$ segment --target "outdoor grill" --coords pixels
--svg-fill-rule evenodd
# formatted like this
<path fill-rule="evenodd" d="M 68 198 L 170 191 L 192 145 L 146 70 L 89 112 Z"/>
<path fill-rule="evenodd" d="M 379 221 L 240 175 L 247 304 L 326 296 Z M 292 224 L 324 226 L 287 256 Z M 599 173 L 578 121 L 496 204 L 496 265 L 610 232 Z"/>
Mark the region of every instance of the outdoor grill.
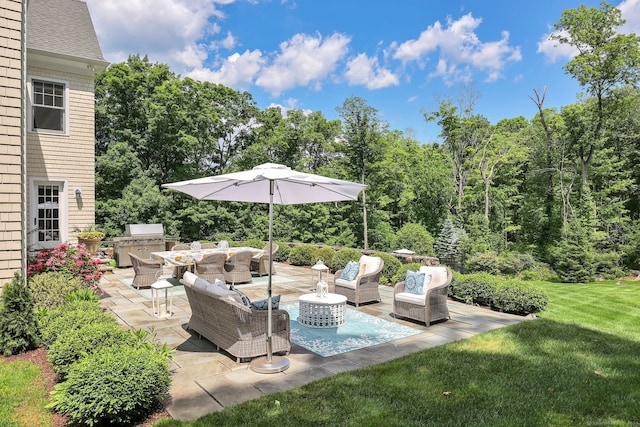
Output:
<path fill-rule="evenodd" d="M 126 226 L 126 236 L 114 238 L 113 242 L 114 250 L 114 254 L 118 267 L 128 267 L 133 265 L 128 253 L 132 253 L 143 259 L 149 259 L 151 252 L 165 251 L 165 240 L 163 226 L 162 224 L 130 224 Z"/>

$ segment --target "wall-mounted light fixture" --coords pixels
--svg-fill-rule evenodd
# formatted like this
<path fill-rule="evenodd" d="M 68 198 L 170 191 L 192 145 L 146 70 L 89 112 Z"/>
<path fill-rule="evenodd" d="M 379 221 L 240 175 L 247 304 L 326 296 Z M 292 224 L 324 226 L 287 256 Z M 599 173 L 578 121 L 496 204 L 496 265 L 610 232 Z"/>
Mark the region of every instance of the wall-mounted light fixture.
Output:
<path fill-rule="evenodd" d="M 80 199 L 82 196 L 82 191 L 80 187 L 76 187 L 74 191 L 76 199 Z"/>

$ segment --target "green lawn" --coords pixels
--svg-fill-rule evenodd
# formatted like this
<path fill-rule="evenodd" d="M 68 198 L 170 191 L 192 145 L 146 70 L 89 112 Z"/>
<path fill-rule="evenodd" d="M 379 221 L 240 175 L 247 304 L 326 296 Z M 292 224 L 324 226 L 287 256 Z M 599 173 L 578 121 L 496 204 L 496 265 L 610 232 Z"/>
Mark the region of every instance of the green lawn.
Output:
<path fill-rule="evenodd" d="M 0 426 L 4 427 L 15 426 L 49 426 L 53 425 L 51 414 L 45 407 L 48 397 L 42 371 L 38 366 L 30 362 L 18 361 L 9 363 L 0 358 Z"/>
<path fill-rule="evenodd" d="M 452 425 L 533 426 L 640 425 L 640 282 L 601 282 L 583 285 L 537 283 L 549 294 L 549 306 L 539 319 L 479 335 L 473 338 L 413 354 L 385 363 L 319 380 L 299 388 L 266 396 L 210 414 L 192 422 L 162 420 L 155 426 L 314 425 L 384 426 Z"/>

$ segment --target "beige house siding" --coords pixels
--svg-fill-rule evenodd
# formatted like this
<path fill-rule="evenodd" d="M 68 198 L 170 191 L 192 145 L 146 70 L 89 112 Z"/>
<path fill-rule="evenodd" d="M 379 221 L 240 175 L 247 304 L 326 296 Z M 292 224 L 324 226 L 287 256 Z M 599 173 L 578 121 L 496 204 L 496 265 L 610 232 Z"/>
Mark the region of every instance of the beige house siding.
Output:
<path fill-rule="evenodd" d="M 24 50 L 23 45 L 23 28 L 24 14 L 22 1 L 14 0 L 0 0 L 0 287 L 12 279 L 14 272 L 24 270 L 23 225 L 23 186 L 22 147 L 23 136 L 22 103 Z"/>
<path fill-rule="evenodd" d="M 28 77 L 35 77 L 57 81 L 65 81 L 69 87 L 69 128 L 67 136 L 47 133 L 27 131 L 27 170 L 31 181 L 35 178 L 53 181 L 60 180 L 66 182 L 67 209 L 68 217 L 66 238 L 62 239 L 73 243 L 77 241 L 73 229 L 82 228 L 94 223 L 95 213 L 95 193 L 94 189 L 95 177 L 94 165 L 95 145 L 94 96 L 94 75 L 85 75 L 27 66 Z M 33 226 L 34 219 L 30 212 L 33 199 L 30 181 L 27 196 L 30 228 Z M 81 189 L 81 198 L 76 198 L 75 189 Z"/>

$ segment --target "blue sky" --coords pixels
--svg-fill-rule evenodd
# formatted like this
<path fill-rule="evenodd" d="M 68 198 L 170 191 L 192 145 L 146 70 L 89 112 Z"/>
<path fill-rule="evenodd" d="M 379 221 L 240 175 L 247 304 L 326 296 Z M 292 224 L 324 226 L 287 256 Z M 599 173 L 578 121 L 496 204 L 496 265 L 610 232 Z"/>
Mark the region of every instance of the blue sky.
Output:
<path fill-rule="evenodd" d="M 148 55 L 151 61 L 168 64 L 175 73 L 251 92 L 260 109 L 272 106 L 322 112 L 329 119 L 339 118 L 336 110 L 348 97 L 358 96 L 366 100 L 393 129 L 412 132 L 420 143 L 437 141 L 439 128 L 424 121 L 423 113 L 436 110 L 441 100 L 449 98 L 455 102 L 464 87 L 473 87 L 478 96 L 474 112 L 487 116 L 491 122 L 521 115 L 529 119 L 536 115 L 536 106 L 528 97 L 547 87 L 546 107 L 558 107 L 576 102 L 580 86 L 563 72 L 562 67 L 574 53 L 549 41 L 548 36 L 564 10 L 583 4 L 598 7 L 599 1 L 544 0 L 523 2 L 510 0 L 431 1 L 425 0 L 86 0 L 106 59 L 113 63 L 125 61 L 129 54 Z M 620 9 L 627 24 L 619 31 L 640 33 L 640 0 L 611 1 Z"/>

